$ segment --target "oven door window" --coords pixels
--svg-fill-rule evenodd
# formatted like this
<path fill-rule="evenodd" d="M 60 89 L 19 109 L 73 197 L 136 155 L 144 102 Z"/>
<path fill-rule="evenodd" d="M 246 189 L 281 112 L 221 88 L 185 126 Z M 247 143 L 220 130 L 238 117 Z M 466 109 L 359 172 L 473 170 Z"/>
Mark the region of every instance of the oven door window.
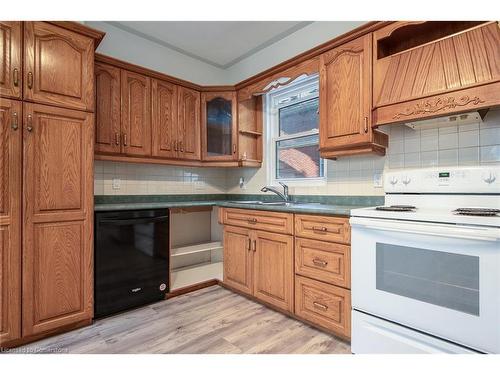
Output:
<path fill-rule="evenodd" d="M 473 315 L 479 316 L 479 257 L 396 245 L 392 244 L 376 243 L 376 288 L 380 290 Z"/>

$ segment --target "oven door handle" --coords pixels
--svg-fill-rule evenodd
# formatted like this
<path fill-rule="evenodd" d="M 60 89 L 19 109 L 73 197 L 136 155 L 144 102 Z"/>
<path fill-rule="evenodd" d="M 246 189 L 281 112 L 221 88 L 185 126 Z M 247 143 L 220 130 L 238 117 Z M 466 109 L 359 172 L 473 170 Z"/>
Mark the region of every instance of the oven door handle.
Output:
<path fill-rule="evenodd" d="M 351 226 L 362 227 L 372 229 L 396 232 L 402 232 L 410 234 L 417 234 L 466 239 L 486 241 L 498 241 L 500 238 L 500 228 L 488 227 L 480 227 L 431 223 L 407 222 L 385 219 L 376 219 L 356 217 L 351 217 L 350 222 Z"/>
<path fill-rule="evenodd" d="M 162 222 L 166 222 L 168 218 L 168 216 L 160 216 L 156 217 L 141 218 L 127 219 L 100 219 L 99 222 L 102 223 L 117 225 L 125 225 L 140 224 L 144 224 Z"/>

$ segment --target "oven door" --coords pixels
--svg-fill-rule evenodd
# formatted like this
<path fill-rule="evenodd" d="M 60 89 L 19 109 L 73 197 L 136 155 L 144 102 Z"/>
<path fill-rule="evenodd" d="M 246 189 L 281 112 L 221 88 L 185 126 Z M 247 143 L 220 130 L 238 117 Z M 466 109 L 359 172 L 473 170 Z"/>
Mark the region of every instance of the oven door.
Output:
<path fill-rule="evenodd" d="M 352 217 L 351 221 L 352 229 L 352 304 L 354 308 L 463 345 L 484 352 L 500 353 L 500 229 L 493 228 Z"/>

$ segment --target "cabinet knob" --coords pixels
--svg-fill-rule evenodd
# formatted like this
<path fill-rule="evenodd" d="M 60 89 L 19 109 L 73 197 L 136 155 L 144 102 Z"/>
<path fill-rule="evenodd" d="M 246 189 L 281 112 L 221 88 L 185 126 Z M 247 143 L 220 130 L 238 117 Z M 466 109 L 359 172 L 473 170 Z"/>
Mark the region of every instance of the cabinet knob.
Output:
<path fill-rule="evenodd" d="M 248 246 L 247 250 L 250 251 L 251 251 L 251 240 L 252 239 L 248 238 Z"/>
<path fill-rule="evenodd" d="M 368 117 L 364 117 L 364 132 L 367 133 L 368 133 Z"/>
<path fill-rule="evenodd" d="M 128 144 L 127 139 L 127 135 L 125 132 L 123 135 L 123 145 L 126 146 L 128 145 L 127 142 Z"/>
<path fill-rule="evenodd" d="M 119 134 L 117 131 L 115 134 L 115 144 L 118 145 L 120 144 L 120 139 Z"/>
<path fill-rule="evenodd" d="M 183 141 L 179 141 L 179 147 L 181 152 L 185 152 L 184 151 Z"/>
<path fill-rule="evenodd" d="M 236 154 L 236 144 L 233 144 L 233 154 Z"/>

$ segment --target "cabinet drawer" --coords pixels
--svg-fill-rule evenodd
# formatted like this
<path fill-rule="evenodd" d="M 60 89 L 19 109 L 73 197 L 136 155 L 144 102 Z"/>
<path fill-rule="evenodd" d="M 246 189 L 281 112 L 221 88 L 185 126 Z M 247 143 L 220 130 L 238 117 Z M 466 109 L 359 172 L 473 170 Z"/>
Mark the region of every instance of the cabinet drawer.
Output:
<path fill-rule="evenodd" d="M 345 218 L 321 216 L 307 215 L 295 215 L 295 235 L 298 237 L 309 238 L 318 240 L 350 244 L 350 232 L 349 219 Z"/>
<path fill-rule="evenodd" d="M 341 287 L 350 288 L 350 246 L 321 241 L 297 238 L 295 242 L 295 272 L 300 275 L 309 277 L 318 280 L 334 284 Z"/>
<path fill-rule="evenodd" d="M 304 319 L 327 329 L 337 334 L 346 338 L 350 338 L 351 322 L 351 292 L 348 290 L 296 275 L 295 288 L 295 314 Z"/>
<path fill-rule="evenodd" d="M 289 234 L 293 234 L 293 214 L 284 213 L 242 209 L 224 208 L 223 211 L 223 224 L 230 225 L 278 233 Z"/>

